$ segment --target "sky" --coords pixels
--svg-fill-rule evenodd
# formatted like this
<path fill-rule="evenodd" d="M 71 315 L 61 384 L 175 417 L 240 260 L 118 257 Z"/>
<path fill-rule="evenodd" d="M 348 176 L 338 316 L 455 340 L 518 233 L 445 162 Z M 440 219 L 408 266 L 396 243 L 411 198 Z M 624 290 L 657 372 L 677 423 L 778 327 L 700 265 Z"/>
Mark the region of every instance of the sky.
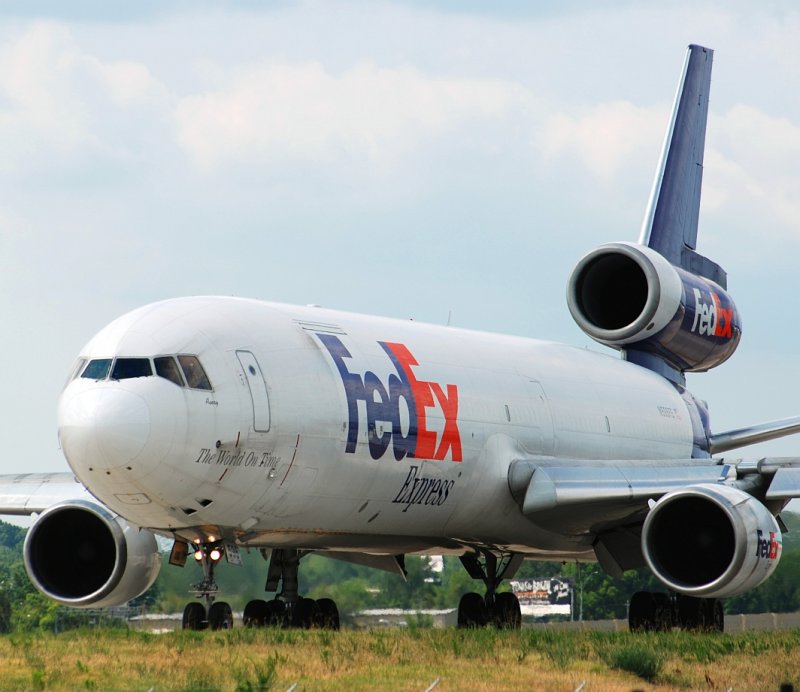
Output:
<path fill-rule="evenodd" d="M 565 289 L 572 267 L 585 252 L 608 241 L 637 239 L 687 44 L 698 43 L 715 49 L 698 250 L 728 270 L 730 291 L 743 315 L 744 337 L 734 358 L 711 373 L 689 376 L 689 389 L 708 401 L 715 432 L 800 413 L 800 322 L 793 319 L 800 237 L 800 12 L 794 3 L 697 0 L 649 4 L 629 2 L 328 1 L 234 2 L 146 0 L 130 3 L 6 0 L 0 6 L 0 348 L 7 386 L 0 415 L 3 450 L 0 473 L 67 470 L 57 441 L 55 404 L 79 349 L 110 320 L 138 306 L 169 297 L 206 294 L 245 296 L 434 322 L 559 341 L 603 351 L 577 329 L 566 308 Z M 741 450 L 739 456 L 800 456 L 800 436 Z"/>

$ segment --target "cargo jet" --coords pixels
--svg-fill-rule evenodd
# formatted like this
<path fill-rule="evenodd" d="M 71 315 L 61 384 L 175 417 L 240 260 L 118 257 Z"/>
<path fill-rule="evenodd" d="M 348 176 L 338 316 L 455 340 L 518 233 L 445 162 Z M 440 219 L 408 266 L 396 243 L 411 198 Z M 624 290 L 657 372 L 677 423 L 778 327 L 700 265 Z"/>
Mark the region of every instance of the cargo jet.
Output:
<path fill-rule="evenodd" d="M 520 627 L 520 607 L 514 595 L 496 590 L 526 560 L 597 561 L 612 575 L 647 565 L 664 587 L 664 593 L 637 592 L 629 606 L 632 629 L 723 628 L 721 599 L 753 589 L 769 577 L 780 559 L 782 527 L 778 514 L 800 491 L 800 458 L 718 458 L 711 455 L 800 431 L 800 417 L 713 434 L 706 405 L 686 390 L 685 373 L 707 371 L 731 357 L 741 337 L 741 321 L 720 266 L 695 251 L 712 51 L 690 45 L 640 239 L 602 245 L 581 258 L 568 281 L 567 307 L 585 334 L 622 354 L 617 357 L 541 341 L 322 309 L 223 297 L 178 298 L 138 308 L 106 326 L 82 349 L 59 401 L 59 439 L 72 473 L 2 477 L 0 513 L 37 514 L 23 547 L 26 570 L 38 590 L 68 607 L 100 607 L 124 603 L 152 586 L 160 566 L 156 535 L 172 539 L 171 564 L 197 560 L 204 572 L 182 621 L 187 629 L 231 627 L 231 607 L 219 597 L 214 575 L 222 560 L 237 564 L 242 549 L 259 549 L 266 559 L 266 598 L 254 598 L 243 611 L 246 624 L 339 627 L 336 603 L 301 597 L 297 575 L 304 556 L 313 553 L 403 574 L 405 555 L 456 554 L 482 590 L 464 595 L 457 609 L 460 626 Z"/>

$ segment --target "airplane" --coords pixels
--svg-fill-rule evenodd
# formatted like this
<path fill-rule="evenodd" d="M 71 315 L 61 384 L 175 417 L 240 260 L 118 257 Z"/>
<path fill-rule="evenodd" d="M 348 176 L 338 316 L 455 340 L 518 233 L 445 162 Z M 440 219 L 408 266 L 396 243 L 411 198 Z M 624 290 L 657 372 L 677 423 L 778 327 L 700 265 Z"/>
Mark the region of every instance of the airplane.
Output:
<path fill-rule="evenodd" d="M 734 353 L 742 333 L 740 314 L 728 292 L 726 271 L 696 250 L 712 50 L 691 44 L 687 54 L 639 241 L 606 243 L 580 258 L 567 284 L 567 305 L 581 330 L 622 357 L 543 341 L 394 319 L 230 297 L 185 297 L 154 303 L 126 313 L 101 330 L 80 352 L 58 402 L 58 435 L 71 472 L 0 477 L 0 513 L 37 515 L 24 544 L 25 569 L 36 588 L 61 604 L 80 608 L 122 605 L 154 584 L 160 564 L 157 536 L 172 540 L 171 565 L 197 560 L 204 574 L 182 616 L 184 629 L 232 627 L 231 607 L 220 599 L 214 573 L 222 560 L 241 564 L 241 550 L 259 549 L 268 561 L 265 591 L 275 596 L 248 601 L 242 617 L 247 626 L 339 627 L 340 615 L 333 600 L 303 598 L 298 592 L 299 565 L 313 553 L 403 575 L 406 555 L 455 555 L 484 590 L 464 594 L 458 606 L 458 626 L 520 627 L 520 607 L 515 595 L 497 590 L 527 560 L 598 562 L 612 576 L 647 565 L 664 588 L 664 593 L 639 592 L 630 600 L 630 629 L 723 629 L 722 599 L 754 588 L 769 578 L 780 560 L 783 525 L 778 514 L 800 493 L 800 458 L 735 458 L 711 456 L 800 431 L 800 416 L 724 432 L 711 432 L 708 407 L 687 390 L 685 374 L 716 368 Z"/>

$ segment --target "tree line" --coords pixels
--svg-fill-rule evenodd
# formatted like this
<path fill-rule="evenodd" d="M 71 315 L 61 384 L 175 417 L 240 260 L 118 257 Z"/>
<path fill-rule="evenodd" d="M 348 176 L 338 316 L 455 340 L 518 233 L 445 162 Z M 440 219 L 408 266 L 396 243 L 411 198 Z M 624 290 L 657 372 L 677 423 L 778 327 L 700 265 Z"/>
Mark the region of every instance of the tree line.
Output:
<path fill-rule="evenodd" d="M 300 574 L 300 593 L 311 598 L 334 598 L 343 614 L 376 608 L 427 609 L 455 608 L 462 594 L 471 591 L 483 592 L 483 585 L 471 579 L 457 557 L 445 556 L 443 570 L 436 572 L 428 558 L 409 556 L 405 559 L 406 577 L 316 555 L 310 555 L 302 559 Z M 79 625 L 85 622 L 80 611 L 70 610 L 65 616 L 65 609 L 41 594 L 33 587 L 25 571 L 21 552 L 26 530 L 0 521 L 0 632 L 55 628 L 57 624 Z M 616 579 L 609 576 L 595 563 L 581 564 L 525 561 L 515 579 L 566 577 L 573 581 L 575 589 L 573 617 L 589 620 L 627 617 L 627 603 L 636 590 L 657 591 L 662 589 L 647 569 L 631 571 Z M 745 594 L 725 601 L 726 613 L 791 612 L 800 610 L 800 515 L 785 512 L 782 517 L 791 530 L 784 537 L 783 555 L 775 573 L 765 584 Z M 238 611 L 252 598 L 272 598 L 263 591 L 268 566 L 259 550 L 243 551 L 243 566 L 221 564 L 216 572 L 222 595 Z M 168 556 L 164 555 L 161 573 L 154 586 L 133 604 L 146 606 L 149 612 L 179 612 L 191 598 L 188 586 L 202 578 L 200 567 L 191 561 L 182 569 L 168 565 Z"/>

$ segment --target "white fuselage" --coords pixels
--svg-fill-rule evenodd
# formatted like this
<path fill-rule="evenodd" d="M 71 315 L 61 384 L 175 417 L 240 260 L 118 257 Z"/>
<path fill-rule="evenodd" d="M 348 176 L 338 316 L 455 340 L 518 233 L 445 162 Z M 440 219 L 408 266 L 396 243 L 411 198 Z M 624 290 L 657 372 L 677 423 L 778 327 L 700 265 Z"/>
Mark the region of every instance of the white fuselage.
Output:
<path fill-rule="evenodd" d="M 59 434 L 66 457 L 79 480 L 103 503 L 135 524 L 193 540 L 213 534 L 246 544 L 379 552 L 444 552 L 477 542 L 544 556 L 586 552 L 590 536 L 562 536 L 557 527 L 539 528 L 524 517 L 508 488 L 508 467 L 516 459 L 684 459 L 691 456 L 693 435 L 690 413 L 676 388 L 658 375 L 615 358 L 557 344 L 425 324 L 233 298 L 184 298 L 149 305 L 127 314 L 103 329 L 80 353 L 81 364 L 63 392 L 59 407 Z M 185 354 L 198 357 L 212 389 L 191 387 L 186 373 L 181 385 L 162 376 L 86 377 L 86 363 L 106 359 L 150 359 Z"/>

